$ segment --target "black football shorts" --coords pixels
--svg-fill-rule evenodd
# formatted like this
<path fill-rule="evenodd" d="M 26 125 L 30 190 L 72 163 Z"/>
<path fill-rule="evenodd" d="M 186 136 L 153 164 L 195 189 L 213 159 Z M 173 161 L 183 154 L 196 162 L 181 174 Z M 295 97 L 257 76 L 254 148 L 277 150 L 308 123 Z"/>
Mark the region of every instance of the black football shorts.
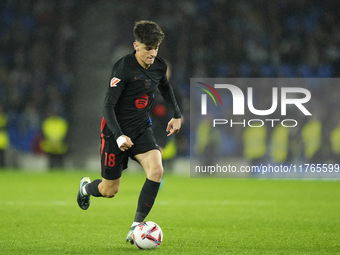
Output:
<path fill-rule="evenodd" d="M 128 159 L 129 157 L 135 160 L 134 156 L 138 154 L 143 153 L 155 149 L 160 150 L 156 142 L 153 132 L 151 128 L 147 128 L 132 141 L 134 144 L 129 150 L 125 151 L 121 151 L 118 147 L 116 140 L 113 136 L 107 137 L 104 136 L 102 132 L 101 137 L 101 176 L 108 180 L 115 180 L 120 178 L 123 170 L 127 168 L 128 164 Z"/>

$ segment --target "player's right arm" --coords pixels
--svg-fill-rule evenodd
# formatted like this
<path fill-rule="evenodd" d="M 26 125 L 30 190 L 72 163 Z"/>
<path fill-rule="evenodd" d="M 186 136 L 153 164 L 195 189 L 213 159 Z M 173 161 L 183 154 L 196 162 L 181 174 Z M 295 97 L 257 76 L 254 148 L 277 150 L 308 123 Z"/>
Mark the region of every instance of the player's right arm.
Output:
<path fill-rule="evenodd" d="M 128 150 L 133 144 L 131 140 L 128 136 L 124 135 L 122 135 L 116 140 L 117 142 L 117 144 L 120 150 L 123 151 Z"/>
<path fill-rule="evenodd" d="M 117 101 L 114 96 L 111 95 L 107 93 L 105 97 L 104 104 L 103 112 L 104 118 L 108 126 L 116 140 L 118 146 L 121 151 L 124 151 L 129 149 L 133 144 L 131 140 L 128 136 L 124 135 L 118 123 L 114 109 L 116 105 Z"/>
<path fill-rule="evenodd" d="M 118 146 L 120 150 L 124 151 L 130 148 L 133 144 L 131 140 L 128 136 L 124 135 L 117 120 L 115 112 L 115 108 L 120 97 L 122 92 L 125 88 L 126 81 L 124 81 L 124 76 L 119 74 L 117 76 L 117 71 L 114 67 L 112 77 L 110 81 L 110 85 L 105 96 L 104 102 L 103 111 L 104 118 L 108 126 L 116 140 Z"/>

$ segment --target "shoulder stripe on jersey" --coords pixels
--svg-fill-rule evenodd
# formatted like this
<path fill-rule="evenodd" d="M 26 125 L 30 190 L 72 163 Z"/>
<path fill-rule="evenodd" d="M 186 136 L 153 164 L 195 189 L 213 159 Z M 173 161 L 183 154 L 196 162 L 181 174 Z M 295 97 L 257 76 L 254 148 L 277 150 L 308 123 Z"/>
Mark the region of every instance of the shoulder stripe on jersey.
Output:
<path fill-rule="evenodd" d="M 110 87 L 116 87 L 118 82 L 121 80 L 115 77 L 114 76 L 111 80 L 110 85 Z"/>

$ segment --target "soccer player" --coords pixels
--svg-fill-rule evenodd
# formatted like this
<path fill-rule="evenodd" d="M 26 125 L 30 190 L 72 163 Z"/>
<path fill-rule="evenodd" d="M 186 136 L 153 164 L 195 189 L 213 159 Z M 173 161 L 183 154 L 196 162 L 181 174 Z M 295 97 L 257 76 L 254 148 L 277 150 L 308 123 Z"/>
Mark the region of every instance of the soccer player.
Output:
<path fill-rule="evenodd" d="M 78 204 L 83 211 L 89 208 L 91 196 L 111 198 L 118 192 L 121 179 L 122 171 L 127 168 L 129 157 L 139 162 L 146 174 L 146 179 L 139 196 L 135 217 L 125 241 L 133 243 L 132 233 L 136 225 L 143 221 L 151 210 L 158 192 L 163 173 L 163 169 L 160 151 L 151 128 L 151 121 L 149 114 L 153 106 L 153 94 L 157 87 L 173 113 L 173 117 L 169 122 L 165 130 L 168 136 L 178 133 L 181 126 L 181 113 L 176 101 L 173 91 L 166 76 L 167 65 L 163 59 L 157 57 L 159 46 L 164 38 L 164 34 L 160 27 L 155 22 L 143 20 L 135 23 L 133 31 L 135 40 L 133 44 L 134 52 L 120 59 L 113 67 L 110 83 L 107 90 L 104 101 L 103 117 L 101 125 L 101 171 L 102 179 L 98 179 L 91 182 L 89 177 L 81 177 L 77 199 Z"/>

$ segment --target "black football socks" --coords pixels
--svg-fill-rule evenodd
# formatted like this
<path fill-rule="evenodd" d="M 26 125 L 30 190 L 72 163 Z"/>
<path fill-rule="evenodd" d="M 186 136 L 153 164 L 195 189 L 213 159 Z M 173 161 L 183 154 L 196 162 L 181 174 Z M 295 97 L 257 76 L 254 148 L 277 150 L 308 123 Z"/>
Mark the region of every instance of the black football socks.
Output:
<path fill-rule="evenodd" d="M 150 211 L 153 205 L 157 195 L 159 189 L 160 183 L 152 181 L 148 179 L 146 179 L 141 191 L 138 202 L 136 215 L 135 216 L 134 222 L 140 222 L 144 221 L 144 220 Z"/>
<path fill-rule="evenodd" d="M 137 209 L 135 217 L 134 222 L 140 222 L 144 221 L 144 220 L 149 213 L 153 205 L 157 195 L 159 189 L 160 183 L 152 181 L 148 179 L 147 178 L 141 190 L 138 202 Z M 98 186 L 102 180 L 98 179 L 97 179 L 86 185 L 85 189 L 87 194 L 96 197 L 102 197 L 102 194 L 98 191 Z"/>
<path fill-rule="evenodd" d="M 92 183 L 87 184 L 85 188 L 88 195 L 91 195 L 95 197 L 102 197 L 102 195 L 99 191 L 98 186 L 102 181 L 103 180 L 97 179 L 91 182 Z"/>

